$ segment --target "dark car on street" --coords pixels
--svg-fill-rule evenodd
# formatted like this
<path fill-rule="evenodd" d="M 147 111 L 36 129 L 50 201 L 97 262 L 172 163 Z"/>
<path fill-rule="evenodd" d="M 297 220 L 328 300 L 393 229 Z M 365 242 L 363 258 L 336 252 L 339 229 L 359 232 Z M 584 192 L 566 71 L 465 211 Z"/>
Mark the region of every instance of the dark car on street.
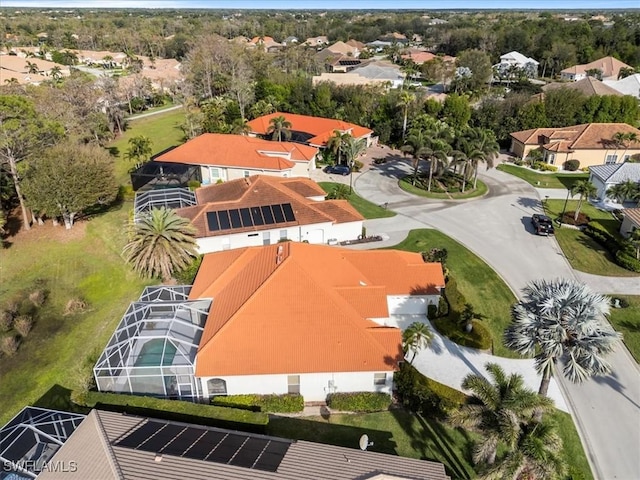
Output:
<path fill-rule="evenodd" d="M 548 216 L 541 214 L 532 214 L 532 223 L 535 230 L 538 235 L 554 235 L 554 229 L 552 221 Z"/>
<path fill-rule="evenodd" d="M 335 165 L 333 166 L 328 166 L 325 168 L 325 172 L 331 174 L 337 174 L 345 176 L 350 174 L 351 171 L 348 165 Z"/>

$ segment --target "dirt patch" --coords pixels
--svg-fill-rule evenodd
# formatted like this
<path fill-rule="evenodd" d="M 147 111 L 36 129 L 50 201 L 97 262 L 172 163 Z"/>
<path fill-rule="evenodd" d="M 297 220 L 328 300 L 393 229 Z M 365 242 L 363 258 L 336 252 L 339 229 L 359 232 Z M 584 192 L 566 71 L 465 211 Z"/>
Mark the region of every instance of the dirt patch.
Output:
<path fill-rule="evenodd" d="M 67 230 L 63 224 L 56 226 L 53 225 L 52 221 L 48 220 L 42 225 L 33 224 L 30 230 L 25 230 L 22 226 L 20 220 L 19 211 L 14 211 L 10 217 L 13 221 L 17 220 L 19 228 L 16 232 L 5 237 L 6 243 L 20 243 L 44 240 L 51 240 L 63 243 L 79 240 L 85 237 L 87 221 L 79 221 L 75 222 L 73 228 Z"/>

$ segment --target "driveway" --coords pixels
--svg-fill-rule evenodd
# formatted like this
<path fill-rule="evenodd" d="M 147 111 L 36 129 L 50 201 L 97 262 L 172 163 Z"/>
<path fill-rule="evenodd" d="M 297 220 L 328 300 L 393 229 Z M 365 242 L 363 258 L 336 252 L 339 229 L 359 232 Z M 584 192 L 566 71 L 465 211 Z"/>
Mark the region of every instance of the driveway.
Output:
<path fill-rule="evenodd" d="M 396 217 L 365 222 L 370 234 L 385 234 L 388 239 L 385 244 L 404 238 L 407 231 L 420 225 L 433 227 L 456 239 L 486 261 L 505 281 L 517 295 L 529 281 L 542 278 L 576 278 L 587 283 L 601 293 L 613 293 L 610 289 L 622 290 L 626 293 L 640 294 L 640 282 L 638 278 L 624 279 L 590 276 L 573 271 L 553 237 L 541 237 L 534 234 L 530 224 L 530 215 L 541 210 L 539 192 L 527 183 L 517 178 L 496 170 L 481 173 L 481 178 L 489 186 L 490 192 L 485 198 L 462 202 L 429 200 L 400 191 L 397 180 L 411 171 L 407 160 L 399 159 L 380 165 L 374 165 L 354 182 L 355 189 L 362 197 L 379 204 L 389 201 L 389 208 L 399 213 Z M 557 378 L 572 413 L 597 479 L 640 479 L 640 370 L 622 343 L 609 358 L 613 371 L 612 375 L 591 379 L 580 385 L 569 384 L 560 374 Z"/>

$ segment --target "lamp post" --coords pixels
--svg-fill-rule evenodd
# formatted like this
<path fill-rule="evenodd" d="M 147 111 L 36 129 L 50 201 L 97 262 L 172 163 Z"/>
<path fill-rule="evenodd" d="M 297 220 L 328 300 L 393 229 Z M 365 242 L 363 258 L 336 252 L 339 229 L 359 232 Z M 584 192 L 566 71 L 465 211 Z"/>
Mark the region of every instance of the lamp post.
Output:
<path fill-rule="evenodd" d="M 548 203 L 549 195 L 545 195 L 545 200 L 543 204 L 543 211 L 546 215 L 546 209 L 548 205 Z"/>

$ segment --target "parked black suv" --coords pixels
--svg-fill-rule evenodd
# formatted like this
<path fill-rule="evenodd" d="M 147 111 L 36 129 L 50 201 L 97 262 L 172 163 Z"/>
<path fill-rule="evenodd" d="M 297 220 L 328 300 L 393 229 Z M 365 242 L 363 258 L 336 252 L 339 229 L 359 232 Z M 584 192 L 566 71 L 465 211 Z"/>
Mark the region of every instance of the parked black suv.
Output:
<path fill-rule="evenodd" d="M 533 214 L 532 219 L 532 223 L 537 234 L 540 235 L 554 235 L 554 229 L 552 221 L 548 216 L 541 214 Z"/>
<path fill-rule="evenodd" d="M 334 166 L 328 166 L 325 168 L 325 172 L 331 174 L 339 174 L 344 176 L 349 175 L 351 171 L 349 166 L 343 165 L 336 165 Z"/>

